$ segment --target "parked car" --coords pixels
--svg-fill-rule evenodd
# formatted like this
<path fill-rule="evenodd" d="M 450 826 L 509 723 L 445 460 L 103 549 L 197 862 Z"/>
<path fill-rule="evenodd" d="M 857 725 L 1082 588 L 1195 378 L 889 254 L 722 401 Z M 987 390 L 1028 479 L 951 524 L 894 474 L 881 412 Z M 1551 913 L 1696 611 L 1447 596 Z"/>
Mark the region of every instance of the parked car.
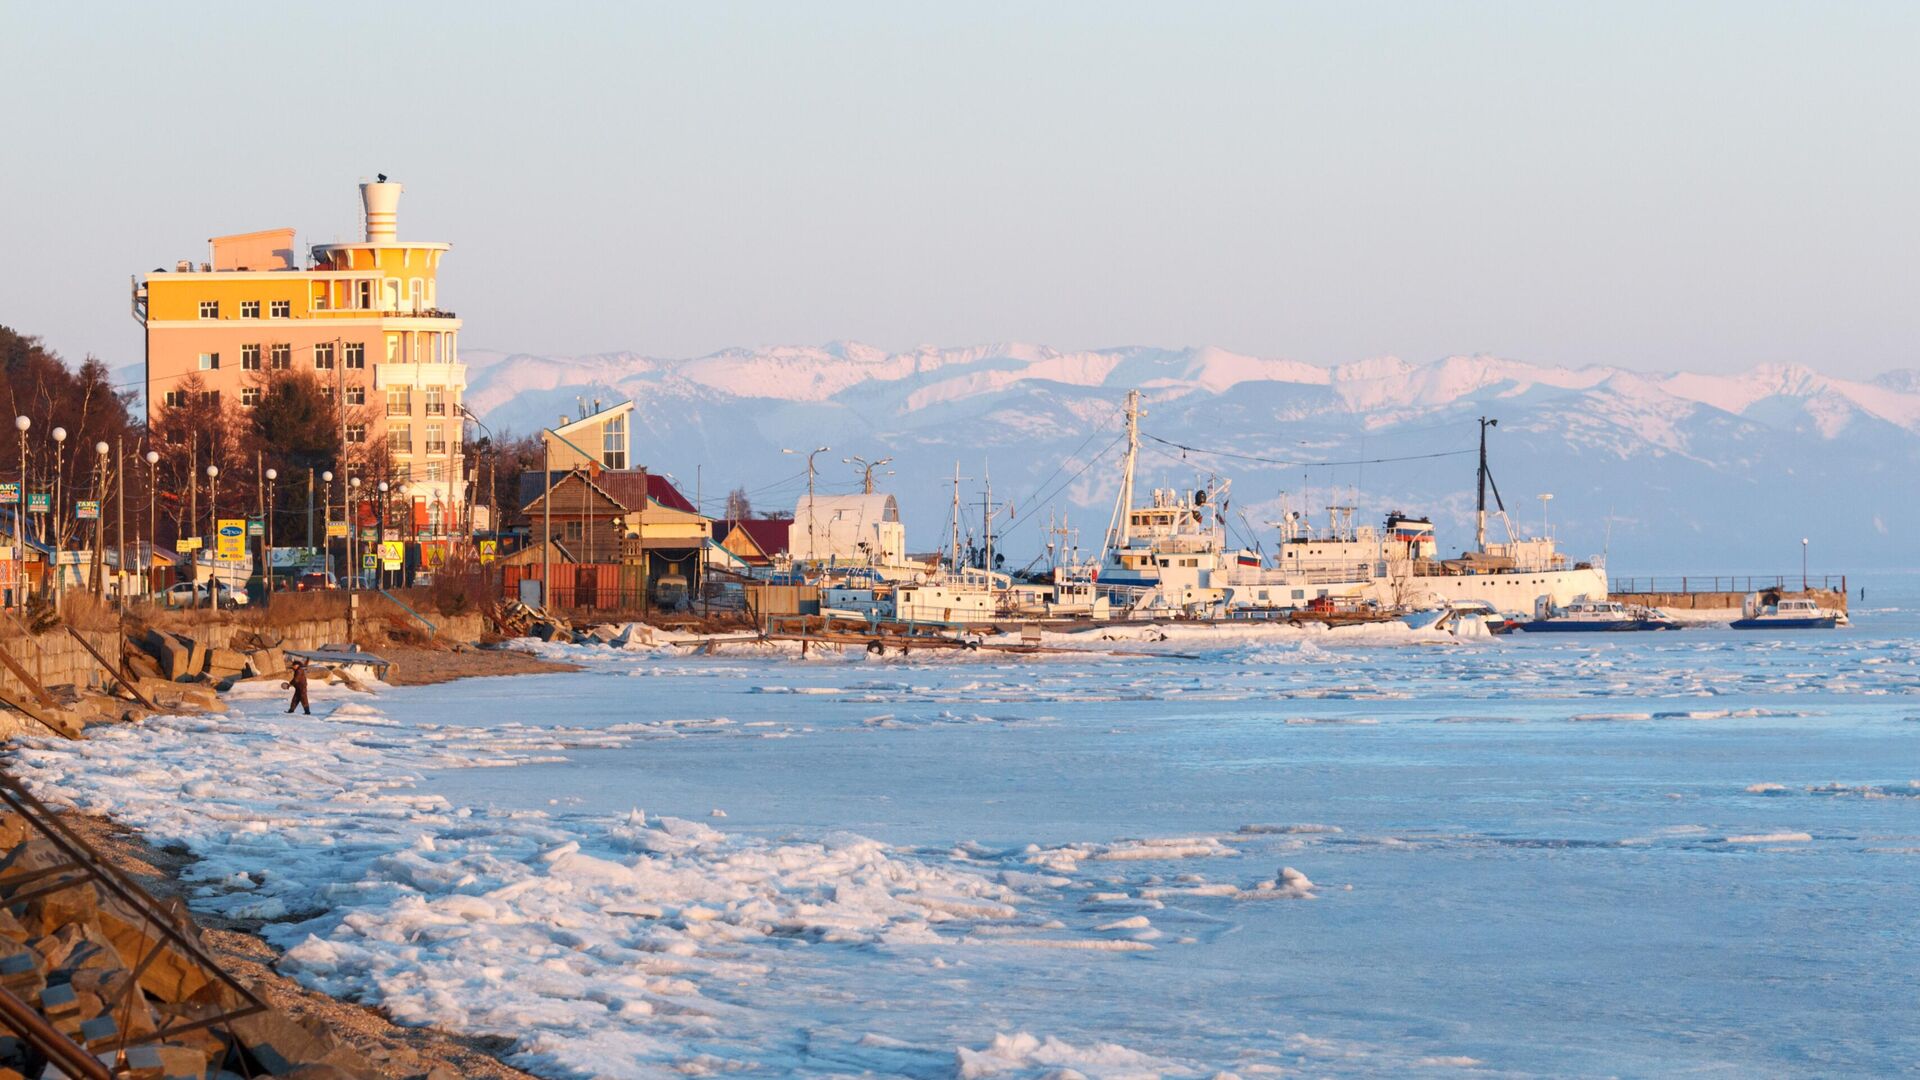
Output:
<path fill-rule="evenodd" d="M 171 587 L 162 594 L 165 604 L 170 607 L 200 607 L 209 606 L 209 595 L 207 583 L 192 583 L 182 582 Z M 249 602 L 246 592 L 235 589 L 224 581 L 215 581 L 213 598 L 220 607 L 235 607 L 246 606 Z"/>
<path fill-rule="evenodd" d="M 338 583 L 333 573 L 325 571 L 316 571 L 301 574 L 293 580 L 291 587 L 294 591 L 312 591 L 338 588 Z"/>

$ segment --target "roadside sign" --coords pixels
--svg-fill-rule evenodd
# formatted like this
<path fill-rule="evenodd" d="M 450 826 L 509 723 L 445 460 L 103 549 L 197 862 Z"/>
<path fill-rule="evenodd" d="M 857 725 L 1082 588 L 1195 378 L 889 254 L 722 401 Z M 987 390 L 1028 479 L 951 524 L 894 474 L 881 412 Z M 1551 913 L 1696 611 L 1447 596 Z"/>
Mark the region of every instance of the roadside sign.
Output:
<path fill-rule="evenodd" d="M 28 513 L 49 513 L 51 502 L 51 492 L 30 492 L 28 496 Z"/>
<path fill-rule="evenodd" d="M 250 518 L 247 522 L 247 536 L 264 536 L 264 525 L 262 520 L 258 518 Z"/>
<path fill-rule="evenodd" d="M 403 569 L 404 561 L 404 541 L 382 541 L 380 545 L 380 559 L 383 569 L 389 571 L 395 571 Z"/>
<path fill-rule="evenodd" d="M 97 520 L 100 515 L 100 502 L 96 500 L 78 500 L 76 504 L 76 520 Z"/>
<path fill-rule="evenodd" d="M 246 523 L 244 519 L 219 519 L 216 532 L 216 557 L 220 559 L 244 559 L 246 555 Z"/>
<path fill-rule="evenodd" d="M 343 538 L 349 535 L 348 524 L 344 521 L 329 521 L 326 527 L 326 537 L 331 538 Z"/>
<path fill-rule="evenodd" d="M 479 544 L 479 561 L 483 564 L 491 563 L 497 556 L 498 542 L 494 540 L 481 540 Z"/>
<path fill-rule="evenodd" d="M 373 554 L 369 553 L 362 557 L 362 563 L 363 569 L 371 571 L 377 569 L 379 561 L 377 557 Z"/>
<path fill-rule="evenodd" d="M 17 504 L 20 500 L 20 484 L 16 482 L 0 482 L 0 504 Z"/>
<path fill-rule="evenodd" d="M 183 537 L 176 540 L 176 551 L 180 553 L 188 553 L 198 550 L 202 547 L 202 541 L 200 537 Z"/>

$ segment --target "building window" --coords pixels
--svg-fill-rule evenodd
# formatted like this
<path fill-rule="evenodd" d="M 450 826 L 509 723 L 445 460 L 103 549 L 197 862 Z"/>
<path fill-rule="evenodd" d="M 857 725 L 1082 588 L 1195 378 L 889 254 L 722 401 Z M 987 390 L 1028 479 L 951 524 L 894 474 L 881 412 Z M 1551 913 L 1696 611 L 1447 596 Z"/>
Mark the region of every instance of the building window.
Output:
<path fill-rule="evenodd" d="M 425 452 L 432 454 L 443 454 L 446 450 L 446 442 L 444 436 L 444 426 L 439 423 L 428 423 L 425 427 Z"/>
<path fill-rule="evenodd" d="M 199 301 L 199 318 L 204 319 L 217 319 L 219 315 L 219 301 Z"/>
<path fill-rule="evenodd" d="M 399 363 L 401 359 L 401 339 L 399 334 L 388 334 L 386 344 L 386 363 Z"/>
<path fill-rule="evenodd" d="M 424 309 L 424 284 L 422 279 L 413 277 L 410 281 L 410 297 L 412 310 L 417 311 Z"/>
<path fill-rule="evenodd" d="M 445 386 L 430 386 L 425 388 L 425 414 L 429 416 L 446 416 Z"/>
<path fill-rule="evenodd" d="M 169 408 L 178 406 L 184 404 L 186 400 L 186 396 L 183 391 L 173 390 L 164 392 L 164 404 Z"/>
<path fill-rule="evenodd" d="M 442 479 L 443 463 L 437 460 L 427 462 L 425 470 L 424 480 L 428 482 L 437 482 Z"/>
<path fill-rule="evenodd" d="M 217 370 L 219 366 L 219 353 L 199 353 L 198 358 L 198 370 L 204 371 Z"/>
<path fill-rule="evenodd" d="M 315 369 L 320 370 L 328 370 L 334 367 L 334 346 L 332 342 L 315 343 L 313 348 Z"/>
<path fill-rule="evenodd" d="M 240 403 L 244 406 L 253 406 L 258 404 L 261 398 L 261 388 L 257 386 L 248 386 L 241 389 Z"/>
<path fill-rule="evenodd" d="M 345 441 L 349 444 L 364 444 L 367 439 L 367 428 L 364 423 L 346 424 L 345 433 Z"/>
<path fill-rule="evenodd" d="M 365 404 L 366 394 L 364 385 L 355 385 L 346 387 L 345 394 L 346 404 L 352 406 L 361 406 Z"/>
<path fill-rule="evenodd" d="M 368 309 L 373 306 L 372 297 L 372 282 L 368 280 L 361 280 L 356 283 L 356 295 L 358 309 Z"/>
<path fill-rule="evenodd" d="M 217 390 L 202 391 L 202 398 L 209 404 L 217 407 L 219 403 L 219 398 L 220 392 Z"/>
<path fill-rule="evenodd" d="M 584 536 L 584 522 L 577 520 L 570 520 L 565 523 L 565 540 L 579 542 Z"/>
<path fill-rule="evenodd" d="M 261 346 L 257 344 L 243 344 L 241 348 L 241 361 L 243 370 L 256 371 L 261 370 Z"/>
<path fill-rule="evenodd" d="M 398 386 L 388 388 L 386 398 L 386 416 L 405 417 L 412 415 L 411 394 L 411 388 L 406 386 Z"/>
<path fill-rule="evenodd" d="M 324 397 L 330 404 L 334 401 L 335 395 L 335 388 L 330 384 L 322 386 L 322 392 Z"/>
<path fill-rule="evenodd" d="M 291 346 L 287 344 L 273 344 L 270 349 L 270 364 L 273 370 L 288 370 L 291 365 Z"/>
<path fill-rule="evenodd" d="M 260 319 L 260 301 L 241 301 L 240 306 L 240 318 L 245 319 Z"/>
<path fill-rule="evenodd" d="M 603 467 L 613 470 L 625 470 L 628 446 L 627 435 L 626 414 L 623 413 L 608 420 L 603 427 Z"/>
<path fill-rule="evenodd" d="M 410 424 L 395 424 L 389 426 L 387 433 L 389 450 L 395 453 L 408 454 L 412 449 Z"/>
<path fill-rule="evenodd" d="M 291 318 L 291 300 L 276 300 L 270 302 L 270 317 L 275 318 Z"/>
<path fill-rule="evenodd" d="M 345 343 L 344 352 L 344 366 L 349 369 L 365 369 L 365 344 L 361 342 Z"/>

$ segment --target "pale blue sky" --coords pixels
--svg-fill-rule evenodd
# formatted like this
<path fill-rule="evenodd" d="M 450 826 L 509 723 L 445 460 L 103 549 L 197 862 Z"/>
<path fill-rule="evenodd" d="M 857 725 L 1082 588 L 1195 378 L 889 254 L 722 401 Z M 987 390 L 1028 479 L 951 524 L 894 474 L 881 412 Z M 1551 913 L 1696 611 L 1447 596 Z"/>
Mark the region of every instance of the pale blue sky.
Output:
<path fill-rule="evenodd" d="M 401 235 L 453 242 L 440 296 L 467 319 L 466 346 L 565 353 L 623 349 L 682 356 L 734 345 L 860 340 L 890 348 L 1016 339 L 1070 346 L 1208 344 L 1317 362 L 1486 350 L 1540 362 L 1724 370 L 1786 360 L 1854 376 L 1920 363 L 1914 254 L 1920 243 L 1920 4 L 1890 4 L 699 4 L 377 4 L 348 19 L 317 14 L 339 5 L 10 3 L 0 8 L 5 153 L 0 168 L 0 321 L 44 335 L 67 355 L 138 361 L 139 330 L 127 315 L 127 275 L 193 256 L 217 233 L 293 225 L 305 244 L 355 232 L 355 182 L 383 170 L 406 184 Z"/>

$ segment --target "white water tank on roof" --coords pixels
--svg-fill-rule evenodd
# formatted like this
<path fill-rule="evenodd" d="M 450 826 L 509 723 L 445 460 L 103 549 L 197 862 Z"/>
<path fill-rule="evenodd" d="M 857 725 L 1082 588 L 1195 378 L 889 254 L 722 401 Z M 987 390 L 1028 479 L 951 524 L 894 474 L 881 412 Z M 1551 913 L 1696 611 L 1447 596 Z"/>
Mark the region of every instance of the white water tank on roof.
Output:
<path fill-rule="evenodd" d="M 397 237 L 397 206 L 404 187 L 396 182 L 386 182 L 383 177 L 381 181 L 361 184 L 360 188 L 365 216 L 365 239 L 370 243 L 395 241 Z"/>

